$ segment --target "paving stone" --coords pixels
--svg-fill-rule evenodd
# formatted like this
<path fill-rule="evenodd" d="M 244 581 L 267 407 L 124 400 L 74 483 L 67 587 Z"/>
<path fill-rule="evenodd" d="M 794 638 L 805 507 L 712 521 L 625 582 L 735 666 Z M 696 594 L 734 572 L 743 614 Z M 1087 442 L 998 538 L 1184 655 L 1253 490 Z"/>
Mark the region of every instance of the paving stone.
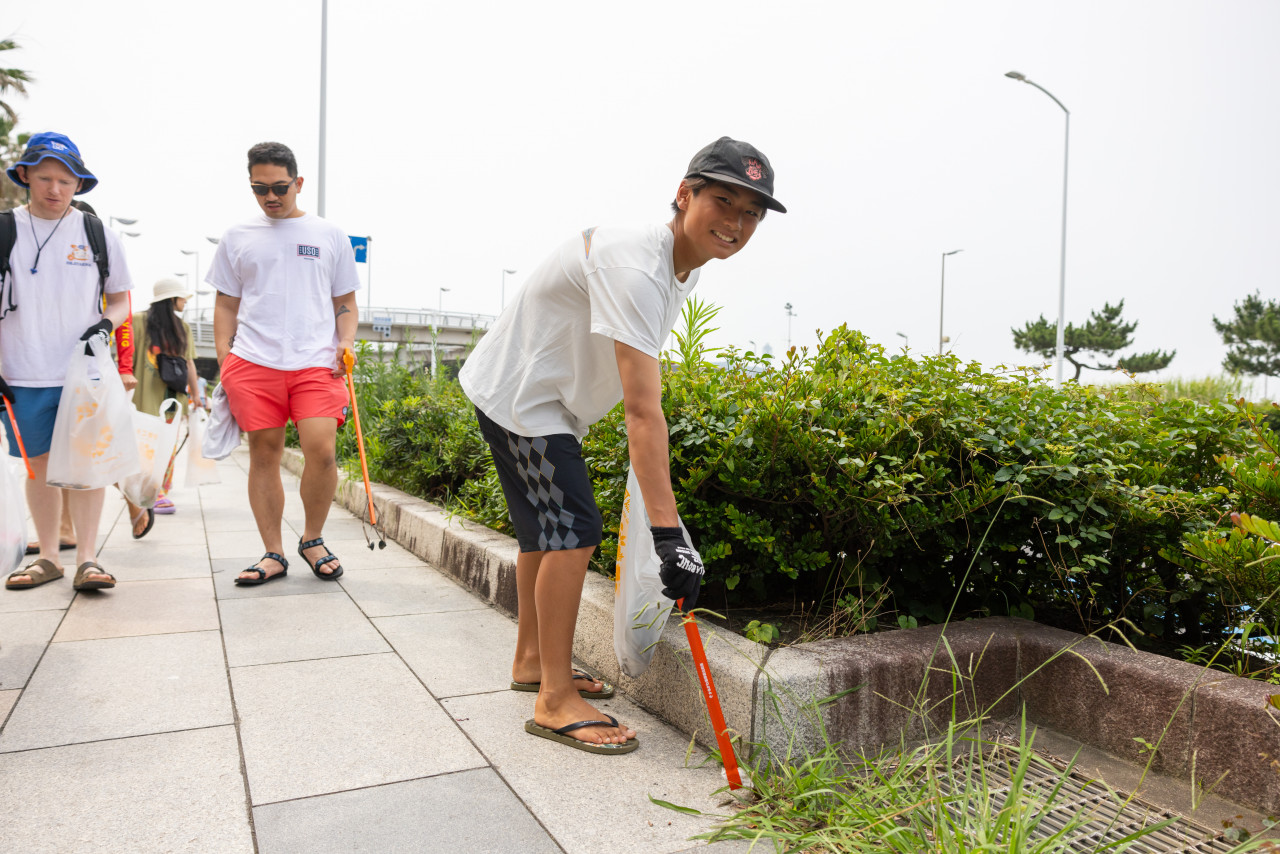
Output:
<path fill-rule="evenodd" d="M 343 854 L 354 851 L 383 852 L 403 851 L 482 852 L 489 854 L 559 854 L 560 849 L 492 769 L 486 768 L 254 808 L 254 820 L 259 854 Z"/>
<path fill-rule="evenodd" d="M 370 550 L 365 539 L 331 539 L 326 536 L 326 545 L 341 558 L 344 571 L 421 565 L 422 561 L 418 557 L 394 542 L 387 540 L 385 549 L 377 548 Z M 296 552 L 296 540 L 295 540 L 294 547 Z"/>
<path fill-rule="evenodd" d="M 391 649 L 343 590 L 331 584 L 334 592 L 303 596 L 277 596 L 258 599 L 225 599 L 219 602 L 228 663 L 230 667 L 386 652 Z M 291 584 L 291 577 L 264 586 Z"/>
<path fill-rule="evenodd" d="M 379 618 L 372 621 L 436 697 L 497 691 L 510 691 L 512 654 L 516 644 L 517 626 L 508 618 L 489 608 L 479 610 L 423 615 Z"/>
<path fill-rule="evenodd" d="M 469 592 L 424 563 L 417 566 L 364 569 L 344 574 L 339 582 L 367 616 L 376 617 L 486 609 L 486 605 Z"/>
<path fill-rule="evenodd" d="M 70 569 L 63 578 L 46 583 L 38 587 L 22 590 L 11 590 L 0 587 L 0 613 L 10 613 L 24 611 L 53 610 L 64 610 L 68 608 L 76 593 L 71 586 L 74 569 Z M 74 552 L 68 551 L 63 553 L 69 563 L 74 560 Z M 28 563 L 36 558 L 31 557 L 26 559 Z"/>
<path fill-rule="evenodd" d="M 396 655 L 387 653 L 231 669 L 252 802 L 257 805 L 406 780 L 483 766 L 487 763 Z"/>
<path fill-rule="evenodd" d="M 209 573 L 209 563 L 207 547 L 202 538 L 198 543 L 167 545 L 151 541 L 149 534 L 145 542 L 129 540 L 129 546 L 108 545 L 100 551 L 97 561 L 122 582 L 180 579 L 185 578 L 207 578 Z"/>
<path fill-rule="evenodd" d="M 196 633 L 55 643 L 50 645 L 0 735 L 0 753 L 12 751 L 228 724 L 234 719 L 220 640 L 217 632 Z"/>
<path fill-rule="evenodd" d="M 264 553 L 263 544 L 255 526 L 250 532 L 242 531 L 225 531 L 208 534 L 208 554 L 213 561 L 222 558 L 251 558 L 250 564 Z M 289 525 L 282 523 L 281 531 L 285 556 L 288 558 L 296 547 L 297 537 Z M 252 516 L 248 508 L 246 499 L 240 499 L 246 502 L 245 513 L 251 520 Z"/>
<path fill-rule="evenodd" d="M 154 581 L 122 581 L 109 591 L 92 591 L 77 596 L 55 636 L 55 641 L 65 641 L 217 630 L 219 626 L 211 581 L 207 578 Z"/>
<path fill-rule="evenodd" d="M 63 617 L 63 613 L 58 611 L 35 611 L 0 614 L 0 689 L 18 689 L 23 688 Z"/>
<path fill-rule="evenodd" d="M 6 851 L 30 854 L 136 854 L 140 852 L 187 852 L 194 854 L 253 854 L 254 844 L 244 805 L 245 795 L 235 731 L 228 726 L 31 751 L 4 756 L 1 777 L 7 798 L 21 794 L 23 808 L 0 810 L 0 838 Z"/>
<path fill-rule="evenodd" d="M 680 852 L 695 846 L 688 838 L 713 827 L 710 818 L 681 814 L 652 804 L 649 796 L 706 812 L 719 813 L 721 797 L 711 793 L 726 784 L 719 766 L 698 767 L 706 754 L 695 748 L 686 768 L 687 737 L 621 698 L 595 702 L 596 708 L 614 716 L 637 731 L 641 746 L 631 754 L 612 756 L 587 753 L 524 732 L 523 724 L 533 713 L 533 696 L 508 692 L 449 698 L 441 703 L 480 748 L 493 766 L 568 854 Z M 604 803 L 616 805 L 603 821 L 601 810 Z"/>
<path fill-rule="evenodd" d="M 17 702 L 22 692 L 19 688 L 10 690 L 0 690 L 0 727 L 3 726 L 10 711 Z"/>

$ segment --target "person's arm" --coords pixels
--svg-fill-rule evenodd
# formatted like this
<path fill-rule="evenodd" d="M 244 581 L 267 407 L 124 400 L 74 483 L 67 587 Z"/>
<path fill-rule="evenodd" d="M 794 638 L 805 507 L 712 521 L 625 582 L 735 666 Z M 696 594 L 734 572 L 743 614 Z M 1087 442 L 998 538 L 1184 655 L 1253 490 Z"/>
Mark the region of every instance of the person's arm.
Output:
<path fill-rule="evenodd" d="M 651 525 L 655 527 L 678 527 L 678 514 L 670 477 L 669 436 L 661 401 L 661 374 L 658 360 L 628 345 L 615 341 L 615 354 L 623 390 L 623 399 L 630 460 L 639 484 Z"/>
<path fill-rule="evenodd" d="M 133 322 L 131 306 L 131 292 L 129 292 L 129 316 L 115 330 L 116 349 L 118 370 L 126 391 L 131 391 L 137 386 L 138 382 L 133 370 L 135 352 Z"/>
<path fill-rule="evenodd" d="M 238 313 L 240 305 L 240 298 L 231 296 L 219 291 L 215 297 L 214 326 L 215 347 L 218 364 L 220 368 L 229 353 L 238 327 Z"/>
<path fill-rule="evenodd" d="M 200 393 L 198 372 L 194 360 L 188 358 L 187 363 L 188 393 L 189 399 L 195 405 L 203 407 L 204 402 Z"/>
<path fill-rule="evenodd" d="M 106 309 L 103 316 L 111 322 L 113 330 L 123 324 L 129 317 L 130 306 L 129 291 L 106 293 Z"/>
<path fill-rule="evenodd" d="M 345 372 L 345 367 L 342 361 L 343 354 L 345 349 L 353 349 L 358 327 L 358 315 L 357 292 L 353 291 L 342 296 L 333 298 L 333 302 L 338 341 L 337 363 L 334 370 L 334 376 L 342 376 Z"/>

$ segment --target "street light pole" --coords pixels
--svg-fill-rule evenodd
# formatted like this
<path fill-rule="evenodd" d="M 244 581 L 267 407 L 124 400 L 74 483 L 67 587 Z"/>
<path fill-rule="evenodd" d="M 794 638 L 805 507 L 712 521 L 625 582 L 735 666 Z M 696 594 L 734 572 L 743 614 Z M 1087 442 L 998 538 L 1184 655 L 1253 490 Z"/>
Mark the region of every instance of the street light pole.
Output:
<path fill-rule="evenodd" d="M 327 83 L 327 0 L 321 0 L 322 4 L 320 67 L 319 140 L 318 153 L 318 174 L 317 215 L 323 218 L 325 214 L 326 182 L 325 170 L 326 166 L 326 119 Z"/>
<path fill-rule="evenodd" d="M 438 339 L 439 327 L 442 314 L 442 305 L 443 293 L 449 291 L 451 288 L 440 287 L 438 295 L 438 308 L 437 313 L 433 319 L 432 338 L 432 378 L 434 379 L 437 375 L 437 368 L 439 359 L 438 352 Z"/>
<path fill-rule="evenodd" d="M 199 275 L 200 267 L 198 250 L 190 250 L 180 249 L 181 254 L 189 256 L 194 256 L 195 270 L 195 277 L 192 281 L 192 290 L 194 294 L 194 314 L 196 322 L 200 322 L 199 298 L 200 294 L 200 282 Z"/>
<path fill-rule="evenodd" d="M 500 308 L 500 312 L 505 306 L 505 277 L 509 274 L 514 274 L 518 271 L 504 268 L 503 270 Z"/>
<path fill-rule="evenodd" d="M 1060 266 L 1059 310 L 1056 340 L 1056 380 L 1055 387 L 1061 387 L 1063 381 L 1064 363 L 1065 297 L 1065 258 L 1066 254 L 1069 146 L 1070 113 L 1063 103 L 1048 90 L 1016 71 L 1008 71 L 1005 76 L 1033 86 L 1051 98 L 1063 111 L 1065 115 L 1063 185 L 1062 204 Z"/>
<path fill-rule="evenodd" d="M 953 255 L 963 251 L 962 249 L 942 253 L 942 257 L 941 261 L 942 267 L 941 276 L 940 299 L 939 336 L 939 346 L 938 353 L 942 356 L 944 343 L 943 326 L 943 318 L 945 302 L 945 275 L 946 259 L 949 255 Z"/>
<path fill-rule="evenodd" d="M 787 343 L 788 352 L 791 348 L 791 319 L 799 315 L 792 311 L 793 306 L 789 301 L 784 306 L 788 320 Z"/>

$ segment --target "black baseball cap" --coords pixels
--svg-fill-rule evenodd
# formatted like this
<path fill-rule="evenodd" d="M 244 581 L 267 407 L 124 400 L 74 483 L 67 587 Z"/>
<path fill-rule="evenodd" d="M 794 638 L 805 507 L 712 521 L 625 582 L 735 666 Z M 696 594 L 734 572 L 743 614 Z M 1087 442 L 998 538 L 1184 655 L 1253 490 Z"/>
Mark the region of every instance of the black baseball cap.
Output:
<path fill-rule="evenodd" d="M 761 195 L 767 208 L 785 213 L 787 209 L 773 197 L 774 172 L 766 156 L 752 145 L 724 136 L 700 150 L 691 160 L 685 178 L 699 176 L 709 179 L 747 188 Z"/>

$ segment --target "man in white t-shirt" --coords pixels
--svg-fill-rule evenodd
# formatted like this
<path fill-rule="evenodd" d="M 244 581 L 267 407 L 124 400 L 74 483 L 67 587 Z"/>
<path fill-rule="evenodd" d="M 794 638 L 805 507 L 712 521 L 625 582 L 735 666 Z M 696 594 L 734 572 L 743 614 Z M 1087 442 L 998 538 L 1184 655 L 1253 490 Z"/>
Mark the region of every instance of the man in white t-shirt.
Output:
<path fill-rule="evenodd" d="M 459 376 L 489 444 L 520 547 L 517 571 L 519 623 L 512 689 L 538 692 L 533 718 L 526 722 L 525 731 L 580 749 L 605 754 L 627 753 L 638 746 L 634 731 L 592 707 L 586 700 L 613 696 L 613 687 L 571 667 L 572 643 L 584 577 L 593 549 L 601 542 L 602 524 L 579 443 L 589 428 L 620 401 L 624 402 L 630 457 L 649 516 L 666 594 L 689 610 L 695 605 L 703 574 L 702 559 L 682 534 L 671 484 L 668 433 L 661 402 L 660 349 L 706 261 L 731 257 L 745 246 L 768 209 L 786 211 L 773 197 L 773 170 L 764 155 L 747 143 L 723 137 L 696 153 L 678 189 L 670 223 L 639 228 L 589 228 L 562 245 L 534 272 L 467 361 Z"/>
<path fill-rule="evenodd" d="M 342 352 L 353 347 L 357 328 L 357 291 L 360 286 L 350 242 L 344 230 L 297 207 L 303 183 L 292 151 L 281 143 L 267 142 L 253 146 L 248 153 L 250 186 L 264 215 L 228 230 L 220 240 L 206 281 L 217 289 L 213 331 L 222 380 L 235 421 L 248 435 L 250 456 L 249 501 L 266 550 L 264 556 L 235 579 L 239 586 L 259 585 L 284 576 L 288 568 L 280 532 L 285 499 L 280 473 L 287 421 L 294 420 L 305 461 L 300 487 L 306 523 L 297 551 L 319 579 L 335 580 L 344 573 L 340 561 L 324 544 L 322 531 L 336 488 L 338 477 L 335 454 L 336 430 L 346 419 L 348 398 L 343 379 Z"/>
<path fill-rule="evenodd" d="M 17 238 L 9 258 L 10 271 L 0 291 L 9 293 L 0 303 L 0 395 L 10 400 L 35 478 L 25 481 L 27 500 L 39 544 L 39 558 L 6 579 L 8 589 L 28 589 L 65 576 L 59 560 L 59 527 L 64 490 L 46 484 L 49 450 L 66 371 L 72 355 L 96 335 L 106 345 L 113 329 L 128 318 L 128 292 L 133 286 L 119 238 L 109 229 L 104 229 L 109 275 L 103 283 L 86 235 L 85 214 L 71 205 L 75 195 L 91 191 L 98 181 L 85 167 L 78 148 L 65 134 L 41 133 L 33 135 L 18 162 L 6 171 L 9 179 L 29 191 L 29 204 L 13 211 Z M 76 539 L 77 569 L 72 586 L 78 590 L 113 588 L 116 580 L 94 560 L 105 489 L 66 490 Z M 21 454 L 6 412 L 0 416 L 8 436 L 10 456 Z"/>

